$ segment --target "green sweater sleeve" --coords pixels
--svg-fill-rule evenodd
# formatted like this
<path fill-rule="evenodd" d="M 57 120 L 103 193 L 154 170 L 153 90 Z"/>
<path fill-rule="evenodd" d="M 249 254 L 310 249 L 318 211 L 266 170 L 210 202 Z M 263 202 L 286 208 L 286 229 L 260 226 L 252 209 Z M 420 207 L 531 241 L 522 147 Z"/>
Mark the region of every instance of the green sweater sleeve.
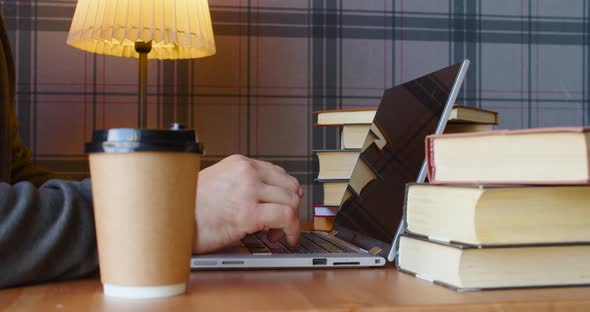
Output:
<path fill-rule="evenodd" d="M 7 32 L 0 14 L 0 150 L 2 155 L 0 159 L 0 266 L 0 288 L 57 280 L 81 277 L 98 272 L 98 263 L 93 214 L 91 186 L 90 180 L 79 181 L 63 181 L 65 177 L 34 165 L 31 159 L 31 152 L 23 143 L 19 137 L 17 117 L 15 111 L 15 68 Z"/>
<path fill-rule="evenodd" d="M 0 288 L 58 280 L 77 278 L 98 273 L 98 260 L 94 226 L 90 179 L 80 182 L 52 180 L 38 188 L 27 182 L 22 182 L 12 185 L 0 182 Z"/>

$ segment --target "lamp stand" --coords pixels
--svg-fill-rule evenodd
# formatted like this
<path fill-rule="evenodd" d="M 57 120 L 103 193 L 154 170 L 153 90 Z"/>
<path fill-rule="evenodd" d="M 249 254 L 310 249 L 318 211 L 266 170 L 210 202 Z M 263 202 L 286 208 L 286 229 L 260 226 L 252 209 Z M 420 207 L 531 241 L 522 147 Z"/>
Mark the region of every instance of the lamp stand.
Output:
<path fill-rule="evenodd" d="M 148 70 L 147 57 L 152 48 L 152 41 L 146 42 L 135 42 L 135 50 L 139 53 L 138 88 L 138 124 L 139 128 L 143 129 L 147 127 L 147 100 L 148 78 L 147 72 Z"/>

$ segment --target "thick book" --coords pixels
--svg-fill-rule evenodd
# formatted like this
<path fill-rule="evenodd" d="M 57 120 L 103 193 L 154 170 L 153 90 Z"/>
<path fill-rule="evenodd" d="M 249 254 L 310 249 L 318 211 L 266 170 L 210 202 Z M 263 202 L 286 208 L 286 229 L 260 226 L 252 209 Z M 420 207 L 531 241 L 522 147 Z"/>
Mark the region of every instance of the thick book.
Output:
<path fill-rule="evenodd" d="M 366 108 L 364 109 L 347 109 L 331 110 L 317 111 L 313 113 L 317 115 L 316 125 L 321 126 L 339 126 L 347 124 L 366 124 L 370 125 L 372 123 L 377 110 L 376 108 Z"/>
<path fill-rule="evenodd" d="M 313 112 L 317 116 L 316 125 L 321 126 L 335 126 L 360 124 L 367 125 L 372 123 L 377 110 L 376 108 L 361 108 L 357 109 L 349 109 L 327 110 Z M 498 124 L 498 116 L 497 112 L 482 109 L 468 106 L 459 105 L 455 105 L 452 110 L 449 117 L 449 123 L 473 123 L 494 124 Z"/>
<path fill-rule="evenodd" d="M 590 245 L 586 244 L 539 245 L 525 246 L 506 246 L 490 248 L 480 248 L 464 245 L 433 241 L 421 237 L 403 234 L 400 239 L 397 263 L 400 270 L 414 275 L 420 278 L 458 290 L 472 290 L 535 287 L 590 285 Z"/>
<path fill-rule="evenodd" d="M 353 125 L 343 125 L 341 132 L 341 149 L 357 149 L 362 148 L 366 138 L 372 124 L 355 124 Z"/>
<path fill-rule="evenodd" d="M 408 184 L 406 191 L 405 215 L 408 232 L 419 234 L 436 240 L 457 242 L 480 246 L 512 244 L 579 243 L 590 243 L 590 186 L 472 186 L 417 184 Z"/>
<path fill-rule="evenodd" d="M 324 197 L 323 204 L 327 206 L 338 206 L 340 205 L 347 187 L 349 180 L 347 179 L 339 179 L 341 180 L 335 179 L 337 180 L 316 180 L 322 184 L 323 191 Z"/>
<path fill-rule="evenodd" d="M 588 184 L 590 180 L 590 128 L 572 127 L 544 128 L 520 130 L 504 130 L 474 133 L 431 135 L 426 138 L 426 154 L 428 170 L 428 176 L 430 183 L 443 184 Z"/>
<path fill-rule="evenodd" d="M 325 231 L 329 232 L 333 229 L 334 225 L 335 216 L 314 216 L 313 224 L 314 226 L 314 230 L 317 231 Z"/>
<path fill-rule="evenodd" d="M 498 113 L 493 111 L 472 107 L 469 106 L 455 105 L 449 117 L 449 123 L 460 123 L 464 122 L 471 123 L 477 123 L 490 124 L 494 125 L 498 124 Z"/>
<path fill-rule="evenodd" d="M 444 132 L 445 134 L 462 133 L 475 132 L 492 131 L 495 124 L 477 123 L 447 123 Z"/>
<path fill-rule="evenodd" d="M 353 170 L 360 153 L 360 149 L 356 149 L 354 150 L 324 150 L 316 151 L 319 161 L 319 167 L 318 180 L 341 179 L 350 179 Z"/>
<path fill-rule="evenodd" d="M 319 231 L 331 231 L 334 225 L 335 217 L 338 211 L 339 207 L 338 205 L 334 206 L 320 205 L 313 205 L 314 213 L 313 218 L 314 230 Z"/>
<path fill-rule="evenodd" d="M 334 110 L 316 112 L 318 121 L 316 125 L 325 126 L 341 126 L 340 139 L 341 149 L 353 149 L 362 148 L 364 144 L 376 111 L 375 109 Z M 482 131 L 488 131 L 493 130 L 493 126 L 498 124 L 498 115 L 496 112 L 465 106 L 455 105 L 450 115 L 448 123 L 445 129 L 445 133 L 458 133 Z"/>

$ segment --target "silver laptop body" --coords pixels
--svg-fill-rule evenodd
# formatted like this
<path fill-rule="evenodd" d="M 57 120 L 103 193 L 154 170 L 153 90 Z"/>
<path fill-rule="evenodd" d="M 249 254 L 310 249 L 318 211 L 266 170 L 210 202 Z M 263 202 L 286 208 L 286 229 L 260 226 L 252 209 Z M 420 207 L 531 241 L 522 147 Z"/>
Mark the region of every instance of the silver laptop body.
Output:
<path fill-rule="evenodd" d="M 265 233 L 260 232 L 249 235 L 234 245 L 212 254 L 192 255 L 191 268 L 195 270 L 209 269 L 303 268 L 342 267 L 370 267 L 383 266 L 388 261 L 394 261 L 398 237 L 405 229 L 402 217 L 406 182 L 424 182 L 426 177 L 424 158 L 424 140 L 426 135 L 442 133 L 457 98 L 470 61 L 464 61 L 386 90 L 379 106 L 336 217 L 334 229 L 330 232 L 304 232 L 297 246 L 289 246 L 284 239 L 274 242 L 268 240 Z"/>

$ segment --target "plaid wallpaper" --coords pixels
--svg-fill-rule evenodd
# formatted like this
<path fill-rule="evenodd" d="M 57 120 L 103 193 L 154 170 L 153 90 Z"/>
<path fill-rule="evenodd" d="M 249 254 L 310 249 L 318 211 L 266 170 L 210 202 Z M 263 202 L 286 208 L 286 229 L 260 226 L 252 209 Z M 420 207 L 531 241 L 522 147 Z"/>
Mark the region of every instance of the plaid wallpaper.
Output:
<path fill-rule="evenodd" d="M 336 129 L 313 129 L 312 110 L 377 106 L 384 89 L 465 58 L 473 61 L 459 100 L 465 104 L 495 110 L 500 113 L 500 129 L 589 124 L 590 1 L 578 0 L 362 0 L 210 0 L 218 54 L 209 58 L 187 61 L 149 61 L 149 126 L 164 127 L 174 120 L 198 128 L 200 138 L 207 146 L 206 166 L 235 152 L 273 162 L 284 167 L 305 185 L 306 201 L 301 216 L 308 219 L 311 203 L 321 203 L 321 191 L 313 182 L 318 167 L 311 150 L 337 148 Z M 33 149 L 36 163 L 79 177 L 87 176 L 88 167 L 82 144 L 89 139 L 93 129 L 113 127 L 134 127 L 136 123 L 136 60 L 94 55 L 66 46 L 65 42 L 76 0 L 0 0 L 1 9 L 7 21 L 17 59 L 18 92 L 17 107 L 23 140 Z"/>

